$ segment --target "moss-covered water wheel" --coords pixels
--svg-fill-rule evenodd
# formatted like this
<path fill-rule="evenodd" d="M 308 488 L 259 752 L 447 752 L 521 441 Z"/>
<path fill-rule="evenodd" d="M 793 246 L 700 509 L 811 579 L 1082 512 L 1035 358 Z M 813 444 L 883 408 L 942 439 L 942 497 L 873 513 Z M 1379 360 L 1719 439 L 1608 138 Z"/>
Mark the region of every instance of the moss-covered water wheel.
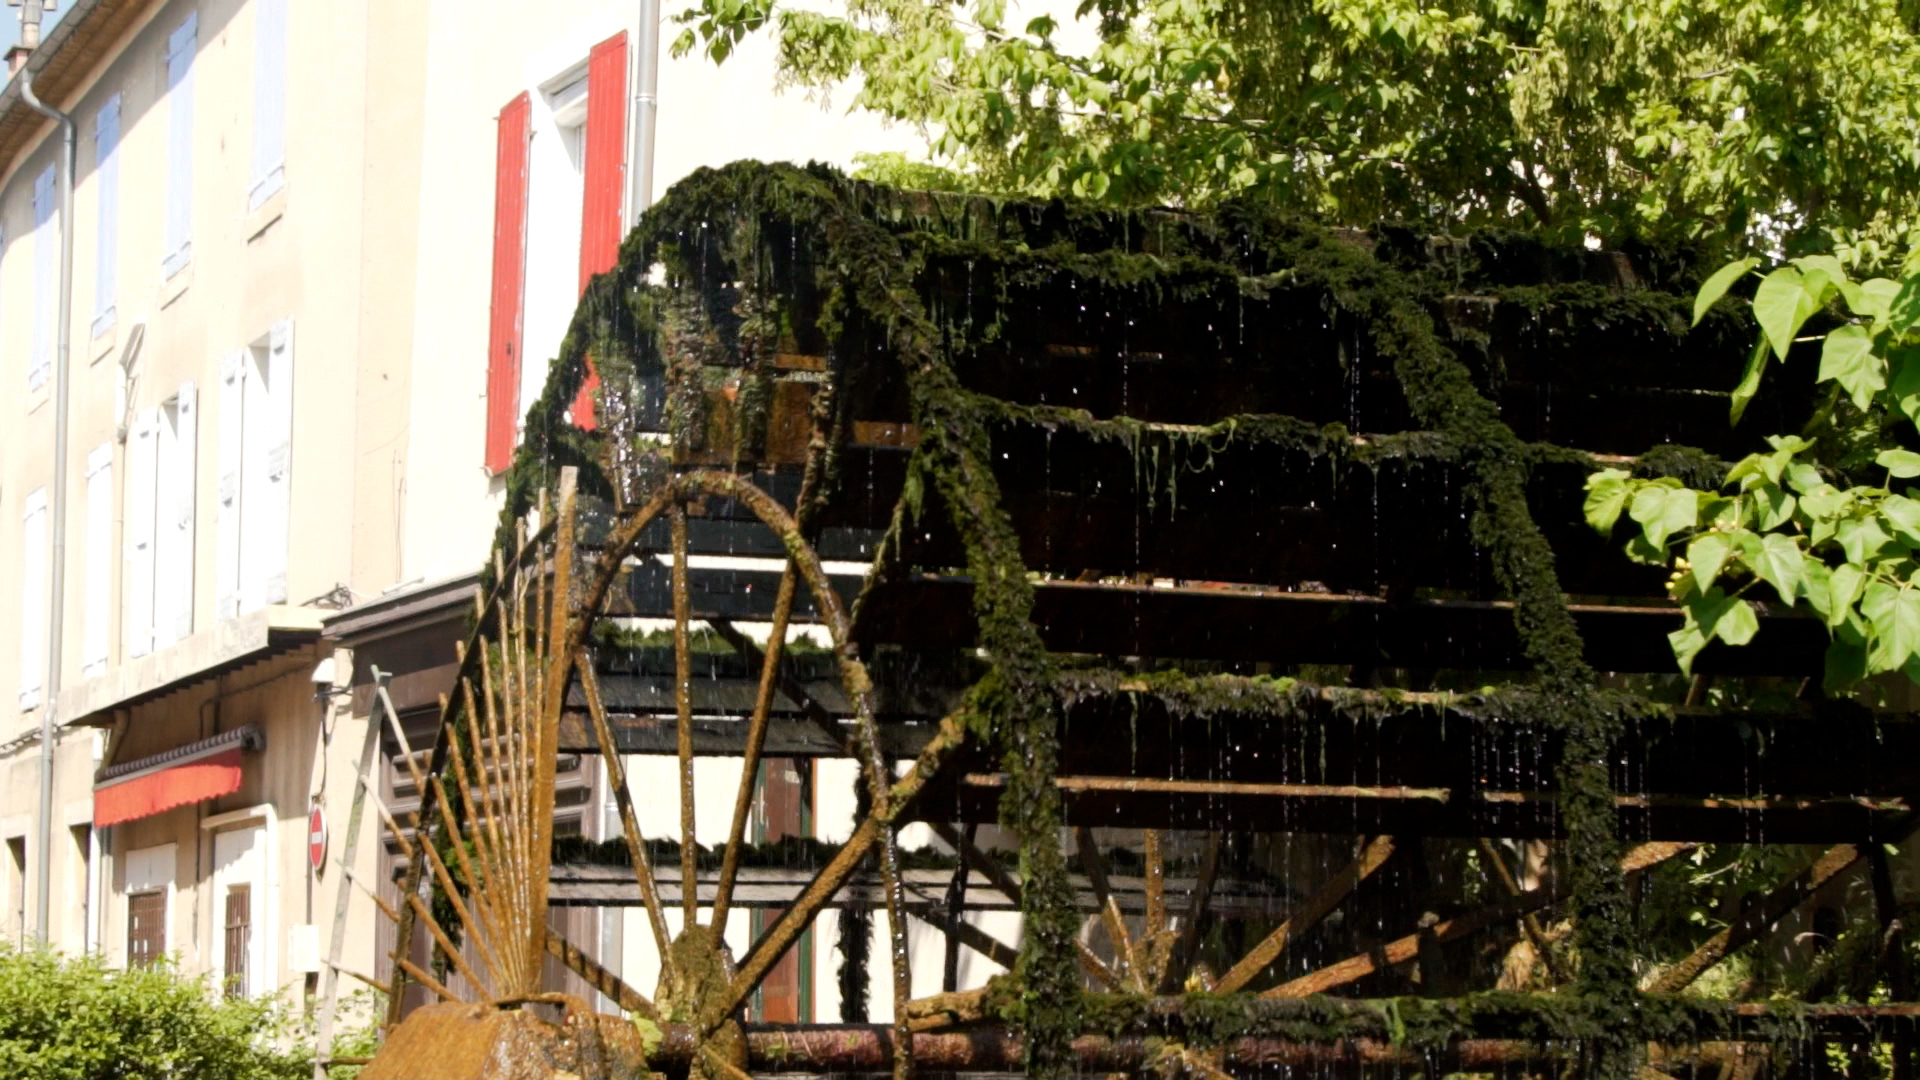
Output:
<path fill-rule="evenodd" d="M 565 476 L 576 477 L 577 534 L 558 739 L 570 751 L 691 756 L 845 756 L 861 763 L 860 804 L 850 840 L 806 848 L 808 877 L 742 956 L 724 956 L 710 930 L 668 939 L 650 845 L 630 816 L 616 851 L 567 848 L 566 858 L 632 868 L 671 977 L 648 1000 L 549 935 L 541 943 L 660 1032 L 648 1060 L 659 1069 L 850 1072 L 905 1070 L 1245 1074 L 1275 1067 L 1625 1077 L 1650 1064 L 1672 1075 L 1819 1074 L 1831 1046 L 1904 1064 L 1917 1030 L 1898 898 L 1879 845 L 1908 836 L 1920 780 L 1920 733 L 1909 717 L 1800 695 L 1825 643 L 1820 625 L 1773 611 L 1750 646 L 1703 652 L 1695 670 L 1737 682 L 1730 708 L 1674 677 L 1664 633 L 1678 624 L 1657 572 L 1625 560 L 1580 520 L 1581 481 L 1601 463 L 1709 483 L 1757 430 L 1797 430 L 1808 407 L 1772 379 L 1737 432 L 1723 418 L 1753 331 L 1727 306 L 1690 325 L 1691 264 L 1685 253 L 1554 251 L 1512 234 L 1435 239 L 1403 230 L 1335 231 L 1250 208 L 1131 212 L 890 191 L 819 170 L 741 163 L 679 184 L 627 239 L 619 266 L 588 289 L 507 481 L 496 581 L 556 579 L 563 549 L 520 554 L 567 529 Z M 892 1026 L 735 1027 L 740 1003 L 818 912 L 876 884 L 890 913 Z M 1862 865 L 1872 869 L 1872 1001 L 1745 1001 L 1681 995 L 1701 974 Z M 1647 881 L 1701 843 L 1803 845 L 1721 931 L 1650 953 L 1627 880 Z M 676 701 L 609 705 L 608 619 L 670 619 Z M 908 915 L 1013 969 L 984 988 L 914 996 L 899 935 Z M 723 637 L 752 688 L 719 725 L 687 676 L 688 638 L 702 627 Z M 749 766 L 718 867 L 700 864 L 682 827 L 679 883 L 715 869 L 713 906 L 768 854 L 742 842 L 739 809 L 755 796 Z M 783 659 L 790 621 L 824 629 L 831 661 Z M 988 905 L 1020 910 L 1017 949 L 961 917 Z M 698 564 L 714 554 L 778 560 L 745 587 Z M 415 859 L 444 913 L 463 884 L 433 865 L 446 840 Z M 1288 899 L 1229 917 L 1223 899 L 1272 882 Z M 937 851 L 898 851 L 897 832 L 911 821 L 935 827 Z M 591 371 L 597 427 L 570 419 Z M 767 624 L 764 649 L 733 628 L 735 619 Z M 1383 913 L 1362 934 L 1351 929 L 1366 903 Z M 440 742 L 462 731 L 455 700 Z"/>

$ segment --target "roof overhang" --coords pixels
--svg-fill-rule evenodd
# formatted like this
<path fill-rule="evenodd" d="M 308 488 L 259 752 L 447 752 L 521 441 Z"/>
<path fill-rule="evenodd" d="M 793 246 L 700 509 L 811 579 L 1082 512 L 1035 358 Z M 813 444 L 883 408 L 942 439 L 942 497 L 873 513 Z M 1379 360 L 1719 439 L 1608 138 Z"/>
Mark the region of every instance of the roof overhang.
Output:
<path fill-rule="evenodd" d="M 99 676 L 64 690 L 59 696 L 58 715 L 64 724 L 86 725 L 108 723 L 112 711 L 141 704 L 235 669 L 313 645 L 321 638 L 323 611 L 277 604 L 226 621 L 153 654 L 123 663 Z"/>
<path fill-rule="evenodd" d="M 327 616 L 323 623 L 325 637 L 331 642 L 346 648 L 359 648 L 380 640 L 427 627 L 464 620 L 474 611 L 474 598 L 481 575 L 476 571 L 393 590 L 380 596 Z"/>
<path fill-rule="evenodd" d="M 37 97 L 57 107 L 70 107 L 102 62 L 111 57 L 125 37 L 149 19 L 163 5 L 152 0 L 73 0 L 71 9 L 45 35 L 39 47 L 34 50 L 19 73 L 15 73 L 0 92 L 0 178 L 10 173 L 51 127 L 51 121 L 27 106 L 22 94 L 22 75 L 31 71 Z"/>

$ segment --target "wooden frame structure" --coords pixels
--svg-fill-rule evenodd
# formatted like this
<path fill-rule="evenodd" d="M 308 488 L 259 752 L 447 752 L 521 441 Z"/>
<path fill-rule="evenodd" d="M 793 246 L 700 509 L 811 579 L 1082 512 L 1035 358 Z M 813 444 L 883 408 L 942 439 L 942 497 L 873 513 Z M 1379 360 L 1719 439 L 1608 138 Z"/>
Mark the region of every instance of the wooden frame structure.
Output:
<path fill-rule="evenodd" d="M 1674 681 L 1664 635 L 1680 623 L 1655 570 L 1628 562 L 1581 523 L 1580 484 L 1601 463 L 1697 477 L 1742 444 L 1722 419 L 1747 332 L 1732 315 L 1684 328 L 1685 268 L 1605 253 L 1545 251 L 1512 237 L 1443 242 L 1318 231 L 1249 215 L 1124 215 L 886 192 L 817 172 L 744 165 L 697 176 L 653 212 L 585 301 L 514 470 L 501 551 L 420 789 L 402 895 L 393 1021 L 406 983 L 499 1006 L 547 1000 L 538 972 L 552 954 L 656 1031 L 648 1066 L 734 1077 L 745 1071 L 1161 1071 L 1223 1076 L 1288 1065 L 1536 1074 L 1561 1070 L 1823 1074 L 1823 1043 L 1885 1046 L 1904 1077 L 1916 1016 L 1884 846 L 1912 832 L 1920 726 L 1806 692 L 1826 639 L 1819 623 L 1776 610 L 1750 648 L 1707 650 L 1692 687 Z M 1575 886 L 1639 876 L 1703 843 L 1821 844 L 1825 852 L 1644 985 L 1606 985 L 1597 920 L 1623 917 Z M 1876 887 L 1892 1004 L 1776 1007 L 1674 995 L 1862 863 Z M 844 904 L 889 912 L 891 1026 L 742 1027 L 740 1005 L 817 914 Z M 745 832 L 767 757 L 854 757 L 863 775 L 857 828 L 799 870 L 756 866 Z M 603 754 L 625 823 L 617 864 L 553 861 L 551 762 L 561 752 Z M 545 925 L 549 904 L 644 906 L 664 967 L 657 993 L 627 986 Z M 641 836 L 620 761 L 635 752 L 678 758 L 683 822 L 670 859 Z M 693 839 L 694 759 L 718 753 L 746 762 L 717 866 L 701 866 Z M 1527 943 L 1547 993 L 1495 995 L 1472 945 Z M 948 937 L 944 992 L 914 998 L 903 928 L 915 917 Z M 1407 870 L 1437 838 L 1477 853 L 1480 881 L 1439 887 Z M 1101 1004 L 1042 1019 L 1034 973 L 1056 961 Z M 1294 838 L 1326 868 L 1307 882 L 1283 859 L 1249 876 L 1254 837 Z M 736 905 L 778 911 L 743 956 L 727 956 L 714 929 Z M 1315 995 L 1406 990 L 1415 964 L 1434 1012 L 1410 1035 L 1398 1004 Z M 1703 701 L 1715 675 L 1785 687 L 1770 704 L 1727 709 Z M 1022 977 L 965 993 L 953 985 L 956 950 L 979 951 Z M 591 361 L 602 383 L 598 431 L 571 430 L 563 415 Z M 961 918 L 992 908 L 1023 910 L 1034 930 L 1016 948 Z M 933 825 L 946 862 L 910 866 L 895 838 L 913 820 Z M 695 677 L 690 638 L 704 625 L 736 653 Z M 1021 839 L 1018 862 L 976 846 L 976 828 L 999 823 Z M 788 655 L 789 627 L 803 621 L 825 631 L 826 654 Z M 608 634 L 640 617 L 673 621 L 664 645 Z M 1788 425 L 1803 407 L 1771 389 L 1749 415 Z M 406 960 L 418 933 L 431 935 L 444 971 Z M 1364 899 L 1380 931 L 1330 924 Z M 1568 848 L 1546 875 L 1514 853 Z M 1611 992 L 1638 1010 L 1624 1023 L 1593 1002 Z M 750 569 L 702 564 L 714 554 L 770 559 Z M 736 627 L 769 623 L 764 649 Z"/>

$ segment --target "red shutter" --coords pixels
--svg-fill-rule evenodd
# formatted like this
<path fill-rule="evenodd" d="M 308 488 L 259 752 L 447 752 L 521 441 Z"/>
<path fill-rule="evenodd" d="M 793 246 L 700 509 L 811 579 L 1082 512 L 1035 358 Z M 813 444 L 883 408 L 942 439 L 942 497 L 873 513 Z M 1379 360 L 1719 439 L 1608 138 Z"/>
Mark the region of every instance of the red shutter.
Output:
<path fill-rule="evenodd" d="M 519 396 L 522 338 L 531 100 L 524 93 L 509 102 L 498 117 L 498 132 L 489 350 L 488 356 L 485 467 L 490 474 L 499 475 L 509 467 L 515 449 L 520 406 Z"/>
<path fill-rule="evenodd" d="M 580 250 L 580 286 L 582 293 L 593 276 L 615 266 L 621 241 L 622 202 L 625 189 L 627 53 L 627 37 L 624 31 L 595 46 L 590 52 L 585 132 L 583 214 Z M 589 363 L 588 374 L 571 409 L 575 424 L 588 430 L 595 426 L 593 393 L 599 382 Z"/>

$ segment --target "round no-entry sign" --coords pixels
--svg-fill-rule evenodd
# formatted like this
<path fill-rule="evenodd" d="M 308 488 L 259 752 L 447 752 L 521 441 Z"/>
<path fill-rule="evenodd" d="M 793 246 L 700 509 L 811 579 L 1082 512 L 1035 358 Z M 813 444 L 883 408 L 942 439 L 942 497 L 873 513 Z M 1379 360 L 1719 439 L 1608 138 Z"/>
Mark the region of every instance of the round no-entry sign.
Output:
<path fill-rule="evenodd" d="M 319 875 L 324 869 L 327 839 L 326 819 L 323 808 L 317 806 L 312 809 L 309 818 L 309 850 L 310 864 L 315 874 Z"/>

